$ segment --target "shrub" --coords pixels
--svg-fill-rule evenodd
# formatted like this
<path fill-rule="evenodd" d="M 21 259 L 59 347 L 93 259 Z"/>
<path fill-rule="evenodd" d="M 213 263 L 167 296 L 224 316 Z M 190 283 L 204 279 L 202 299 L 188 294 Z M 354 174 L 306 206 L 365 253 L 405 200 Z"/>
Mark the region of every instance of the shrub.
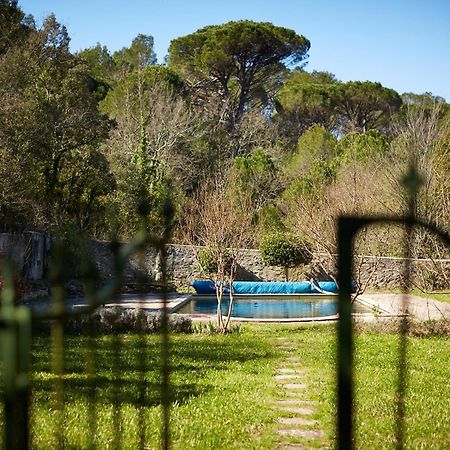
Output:
<path fill-rule="evenodd" d="M 288 268 L 295 267 L 300 265 L 307 264 L 312 260 L 312 253 L 306 241 L 302 240 L 295 236 L 278 233 L 276 234 L 267 235 L 262 241 L 260 247 L 260 254 L 263 261 L 266 265 L 282 266 L 285 270 L 285 281 L 288 281 Z"/>
<path fill-rule="evenodd" d="M 90 316 L 79 319 L 73 319 L 68 322 L 66 328 L 70 331 L 81 333 L 87 331 L 91 325 L 95 332 L 104 333 L 135 332 L 139 331 L 147 333 L 157 333 L 161 332 L 162 316 L 161 312 L 152 312 L 136 309 L 108 308 L 101 308 Z M 192 321 L 189 317 L 178 314 L 169 314 L 169 330 L 178 333 L 192 333 Z"/>
<path fill-rule="evenodd" d="M 219 254 L 219 250 L 208 248 L 204 248 L 199 251 L 197 256 L 200 269 L 203 273 L 208 274 L 212 274 L 217 273 L 218 269 L 217 260 L 217 254 Z M 232 262 L 232 255 L 227 249 L 223 250 L 223 255 L 225 259 L 225 270 L 227 274 L 230 270 Z"/>
<path fill-rule="evenodd" d="M 288 268 L 298 266 L 304 264 L 308 264 L 312 258 L 312 254 L 307 242 L 295 236 L 279 233 L 264 236 L 260 246 L 260 252 L 263 262 L 268 265 L 280 266 Z"/>

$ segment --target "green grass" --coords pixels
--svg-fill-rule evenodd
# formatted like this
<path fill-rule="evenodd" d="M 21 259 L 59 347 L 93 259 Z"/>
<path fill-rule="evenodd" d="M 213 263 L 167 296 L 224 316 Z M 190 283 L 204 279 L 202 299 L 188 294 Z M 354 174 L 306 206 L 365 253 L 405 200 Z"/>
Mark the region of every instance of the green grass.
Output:
<path fill-rule="evenodd" d="M 235 443 L 239 441 L 239 448 L 271 447 L 271 438 L 267 434 L 259 436 L 259 432 L 274 420 L 270 403 L 275 388 L 271 379 L 277 355 L 270 344 L 270 340 L 261 340 L 258 333 L 249 332 L 227 336 L 178 335 L 171 338 L 171 381 L 173 405 L 171 411 L 171 437 L 174 448 L 235 448 Z M 139 448 L 139 413 L 144 414 L 146 439 L 148 448 L 160 448 L 159 438 L 161 418 L 159 372 L 160 356 L 159 337 L 153 335 L 145 336 L 144 341 L 147 355 L 145 377 L 147 388 L 144 403 L 140 396 L 141 377 L 139 364 L 142 348 L 137 335 L 122 335 L 121 342 L 120 380 L 115 380 L 112 368 L 114 363 L 114 336 L 106 336 L 98 339 L 97 384 L 96 398 L 98 416 L 96 425 L 95 448 L 111 448 L 114 440 L 113 403 L 115 394 L 121 406 L 122 428 L 119 434 L 123 448 L 130 449 Z M 66 341 L 65 410 L 65 432 L 68 448 L 87 448 L 89 440 L 88 431 L 92 420 L 86 384 L 85 368 L 87 339 L 78 337 L 67 337 Z M 42 337 L 34 340 L 35 373 L 34 378 L 32 423 L 33 427 L 32 448 L 56 448 L 56 417 L 55 404 L 52 394 L 55 378 L 50 374 L 48 357 L 49 338 Z M 120 392 L 116 392 L 114 387 L 120 385 Z"/>
<path fill-rule="evenodd" d="M 171 412 L 171 438 L 174 449 L 203 449 L 207 448 L 242 449 L 270 449 L 276 447 L 276 412 L 271 406 L 274 398 L 283 394 L 276 387 L 272 376 L 283 357 L 282 351 L 276 348 L 278 336 L 287 336 L 305 367 L 308 386 L 307 397 L 318 402 L 314 417 L 326 435 L 325 440 L 305 442 L 309 447 L 331 448 L 334 444 L 335 407 L 335 326 L 289 325 L 245 325 L 241 334 L 225 335 L 178 335 L 172 337 L 171 354 L 173 405 Z M 160 416 L 159 371 L 159 337 L 149 336 L 144 337 L 147 356 L 145 375 L 147 389 L 144 405 L 141 399 L 139 357 L 143 350 L 137 335 L 123 335 L 121 347 L 120 379 L 115 381 L 113 373 L 113 336 L 106 336 L 98 339 L 97 402 L 97 423 L 92 423 L 85 371 L 87 339 L 78 337 L 66 337 L 65 414 L 64 425 L 68 448 L 87 448 L 90 423 L 95 431 L 96 448 L 112 448 L 115 429 L 112 404 L 115 394 L 121 406 L 122 428 L 118 433 L 124 449 L 138 448 L 139 411 L 145 420 L 146 448 L 159 448 Z M 450 337 L 422 338 L 409 338 L 409 365 L 410 371 L 406 422 L 407 428 L 406 449 L 448 449 L 450 422 L 450 364 Z M 356 433 L 357 447 L 367 449 L 394 449 L 397 336 L 391 334 L 371 332 L 358 334 L 356 338 Z M 49 338 L 39 337 L 34 340 L 34 385 L 32 401 L 32 448 L 55 448 L 55 430 L 54 379 L 49 370 Z"/>
<path fill-rule="evenodd" d="M 447 292 L 438 292 L 438 291 L 431 293 L 427 293 L 417 290 L 413 290 L 413 294 L 418 296 L 420 297 L 427 298 L 438 301 L 450 303 L 450 292 L 446 291 Z"/>

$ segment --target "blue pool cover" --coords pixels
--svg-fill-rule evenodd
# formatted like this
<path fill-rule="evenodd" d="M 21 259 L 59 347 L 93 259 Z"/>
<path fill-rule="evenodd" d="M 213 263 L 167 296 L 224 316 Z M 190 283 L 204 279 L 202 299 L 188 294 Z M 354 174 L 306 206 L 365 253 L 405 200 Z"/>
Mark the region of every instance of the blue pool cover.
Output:
<path fill-rule="evenodd" d="M 309 281 L 295 282 L 259 282 L 237 281 L 233 282 L 233 289 L 235 294 L 307 294 L 330 293 L 338 293 L 338 288 L 335 282 L 330 281 L 318 282 L 314 280 Z M 195 280 L 192 284 L 198 295 L 199 294 L 215 294 L 215 282 L 210 280 Z"/>

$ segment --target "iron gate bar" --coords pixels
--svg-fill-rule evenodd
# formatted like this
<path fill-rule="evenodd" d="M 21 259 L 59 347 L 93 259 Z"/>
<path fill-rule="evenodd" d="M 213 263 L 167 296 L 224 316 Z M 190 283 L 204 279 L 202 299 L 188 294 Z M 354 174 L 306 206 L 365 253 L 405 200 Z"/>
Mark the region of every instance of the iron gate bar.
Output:
<path fill-rule="evenodd" d="M 120 290 L 122 274 L 126 264 L 132 254 L 148 245 L 161 245 L 160 241 L 152 238 L 146 230 L 141 229 L 133 240 L 117 249 L 115 260 L 116 270 L 112 278 L 99 290 L 95 290 L 95 278 L 87 270 L 83 278 L 88 305 L 73 311 L 65 310 L 63 302 L 64 296 L 62 264 L 52 265 L 55 271 L 52 275 L 52 297 L 54 301 L 52 306 L 48 311 L 31 313 L 28 308 L 14 305 L 15 292 L 14 283 L 14 272 L 9 261 L 3 261 L 1 265 L 4 284 L 1 294 L 2 304 L 0 311 L 0 327 L 2 350 L 2 357 L 4 361 L 3 371 L 5 380 L 4 401 L 5 408 L 4 447 L 9 450 L 26 450 L 30 447 L 29 418 L 29 360 L 31 349 L 31 333 L 32 323 L 51 321 L 53 350 L 52 357 L 52 370 L 55 374 L 53 399 L 57 413 L 55 435 L 58 447 L 64 449 L 64 405 L 63 374 L 63 321 L 70 318 L 79 317 L 93 312 L 108 301 Z M 89 394 L 91 404 L 95 404 L 95 379 Z M 91 370 L 95 371 L 95 348 L 91 358 Z M 94 445 L 92 439 L 95 435 L 94 428 L 91 428 L 91 446 Z M 94 408 L 91 415 L 96 413 Z M 60 259 L 60 254 L 55 259 Z M 91 424 L 96 424 L 94 419 Z"/>
<path fill-rule="evenodd" d="M 163 304 L 161 322 L 161 357 L 162 361 L 161 370 L 161 391 L 162 413 L 161 446 L 163 450 L 169 450 L 170 446 L 170 408 L 171 404 L 170 391 L 170 374 L 169 333 L 168 288 L 167 246 L 170 239 L 171 233 L 173 228 L 172 223 L 174 212 L 173 206 L 168 202 L 164 207 L 164 232 L 162 238 L 156 248 L 161 257 L 161 267 L 163 291 Z"/>
<path fill-rule="evenodd" d="M 145 275 L 144 254 L 141 248 L 138 254 L 139 256 L 139 267 L 141 274 L 138 275 L 138 280 L 142 283 L 138 289 L 139 296 L 138 303 L 138 316 L 139 320 L 138 335 L 137 349 L 140 356 L 138 365 L 139 377 L 138 411 L 139 448 L 141 450 L 145 450 L 146 446 L 145 413 L 147 385 L 146 377 L 147 367 L 147 357 L 148 355 L 143 326 L 141 324 L 143 312 L 144 301 L 143 297 L 145 289 L 145 283 L 146 279 Z"/>
<path fill-rule="evenodd" d="M 339 318 L 337 326 L 338 331 L 337 398 L 337 408 L 338 412 L 337 423 L 337 447 L 341 450 L 350 450 L 354 449 L 353 428 L 353 356 L 354 352 L 353 345 L 353 327 L 351 313 L 351 293 L 353 256 L 353 245 L 354 239 L 361 228 L 376 224 L 396 224 L 406 226 L 411 230 L 415 227 L 420 227 L 440 237 L 445 244 L 450 247 L 450 234 L 439 229 L 436 225 L 424 221 L 413 216 L 395 217 L 390 216 L 364 217 L 343 216 L 338 219 L 338 282 L 339 286 L 338 309 Z M 401 424 L 397 424 L 396 436 L 397 440 L 397 448 L 403 445 L 404 417 L 400 417 Z M 398 404 L 397 411 L 402 411 L 404 399 L 404 393 L 402 398 L 397 398 Z M 405 391 L 406 385 L 397 392 Z M 406 381 L 401 379 L 400 383 Z"/>
<path fill-rule="evenodd" d="M 5 448 L 28 448 L 29 424 L 29 372 L 31 341 L 30 312 L 26 307 L 15 307 L 15 287 L 12 266 L 5 261 L 1 264 L 4 284 L 1 294 L 2 305 L 0 313 L 0 321 L 1 351 L 3 362 L 3 369 L 4 387 L 3 398 L 5 421 L 4 440 L 3 444 Z"/>
<path fill-rule="evenodd" d="M 88 324 L 88 342 L 86 360 L 86 369 L 88 384 L 88 416 L 87 414 L 88 422 L 88 449 L 92 450 L 96 449 L 97 414 L 97 398 L 95 378 L 95 373 L 97 365 L 97 345 L 95 328 L 92 317 L 89 317 Z"/>

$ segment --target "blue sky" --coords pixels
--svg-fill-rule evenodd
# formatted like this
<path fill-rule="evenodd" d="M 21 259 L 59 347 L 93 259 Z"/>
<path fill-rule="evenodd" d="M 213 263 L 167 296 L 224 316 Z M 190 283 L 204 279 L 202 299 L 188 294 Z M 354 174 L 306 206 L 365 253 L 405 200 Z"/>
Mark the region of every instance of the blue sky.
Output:
<path fill-rule="evenodd" d="M 142 0 L 18 0 L 25 12 L 33 14 L 39 23 L 50 11 L 55 13 L 58 20 L 67 26 L 72 40 L 71 47 L 74 51 L 101 43 L 113 51 L 128 45 L 138 33 L 151 34 L 155 40 L 155 49 L 159 62 L 163 60 L 171 39 L 188 34 L 206 25 L 218 24 L 233 20 L 246 19 L 258 21 L 267 21 L 292 29 L 308 38 L 312 42 L 307 70 L 326 70 L 332 72 L 341 80 L 366 80 L 377 81 L 402 93 L 410 91 L 418 93 L 429 91 L 450 101 L 450 0 L 274 0 L 270 1 L 244 0 L 215 1 L 211 0 L 159 0 L 155 2 Z"/>

